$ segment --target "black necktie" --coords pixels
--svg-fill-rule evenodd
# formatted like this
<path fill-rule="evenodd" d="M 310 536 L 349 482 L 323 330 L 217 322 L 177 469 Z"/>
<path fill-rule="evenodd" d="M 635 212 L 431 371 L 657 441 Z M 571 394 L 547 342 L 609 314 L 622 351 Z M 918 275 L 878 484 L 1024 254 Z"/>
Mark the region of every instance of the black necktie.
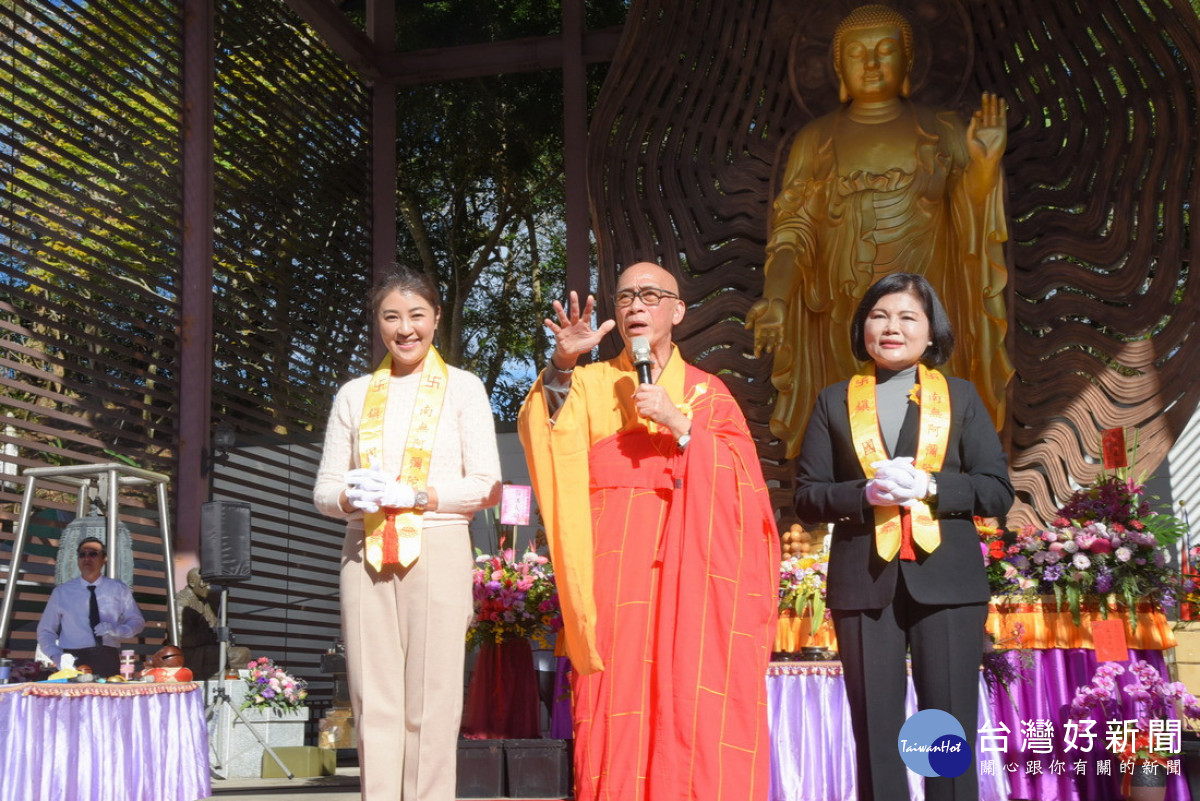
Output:
<path fill-rule="evenodd" d="M 101 620 L 95 585 L 89 585 L 88 588 L 90 594 L 89 603 L 89 625 L 93 631 L 95 643 L 97 645 L 102 645 L 102 638 L 94 634 L 96 626 L 98 626 Z"/>

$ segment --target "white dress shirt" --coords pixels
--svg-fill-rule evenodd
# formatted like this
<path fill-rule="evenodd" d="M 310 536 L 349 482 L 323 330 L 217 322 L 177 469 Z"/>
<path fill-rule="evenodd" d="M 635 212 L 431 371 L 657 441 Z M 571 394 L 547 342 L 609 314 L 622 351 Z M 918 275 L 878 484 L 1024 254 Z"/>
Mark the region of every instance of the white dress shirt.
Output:
<path fill-rule="evenodd" d="M 57 665 L 64 650 L 92 647 L 96 645 L 94 632 L 89 624 L 89 583 L 80 577 L 63 583 L 55 588 L 51 595 L 37 629 L 37 639 L 41 651 Z M 119 647 L 122 641 L 141 632 L 146 624 L 128 586 L 119 580 L 101 576 L 94 582 L 100 613 L 101 624 L 111 624 L 113 631 L 102 638 L 102 645 Z"/>

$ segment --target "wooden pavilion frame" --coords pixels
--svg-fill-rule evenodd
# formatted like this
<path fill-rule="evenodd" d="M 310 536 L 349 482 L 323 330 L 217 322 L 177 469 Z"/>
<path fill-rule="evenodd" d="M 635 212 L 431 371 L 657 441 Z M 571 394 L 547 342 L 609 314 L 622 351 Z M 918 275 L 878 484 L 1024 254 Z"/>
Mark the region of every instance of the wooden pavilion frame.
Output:
<path fill-rule="evenodd" d="M 1192 165 L 1200 140 L 1200 111 L 1183 86 L 1200 68 L 1200 21 L 1190 0 L 1098 0 L 1079 12 L 1044 11 L 1035 0 L 897 0 L 896 5 L 930 17 L 934 61 L 927 90 L 938 104 L 965 110 L 985 87 L 1010 98 L 1009 148 L 1004 165 L 1010 188 L 1010 350 L 1016 369 L 1008 430 L 1014 480 L 1026 508 L 1042 514 L 1098 472 L 1098 430 L 1119 425 L 1140 428 L 1143 469 L 1155 470 L 1193 416 L 1200 393 L 1193 369 L 1200 339 L 1189 333 L 1200 305 L 1200 283 L 1191 267 L 1200 257 L 1200 241 L 1190 235 L 1191 210 L 1200 204 L 1200 179 Z M 601 315 L 618 266 L 636 258 L 658 259 L 678 276 L 690 311 L 676 335 L 685 354 L 710 372 L 722 373 L 746 413 L 778 508 L 787 511 L 791 466 L 766 428 L 772 400 L 769 361 L 750 359 L 742 319 L 759 292 L 767 221 L 789 135 L 837 102 L 828 79 L 828 37 L 837 19 L 860 0 L 812 4 L 773 0 L 631 0 L 628 21 L 619 29 L 586 31 L 583 0 L 563 0 L 560 35 L 413 53 L 394 52 L 395 0 L 366 0 L 366 32 L 350 22 L 334 0 L 276 0 L 308 24 L 340 62 L 368 84 L 370 113 L 359 84 L 357 115 L 369 132 L 369 144 L 359 144 L 359 164 L 369 159 L 371 180 L 361 220 L 369 224 L 372 271 L 389 267 L 397 234 L 394 142 L 398 88 L 415 83 L 552 68 L 563 72 L 568 287 L 587 289 L 589 234 L 595 235 Z M 183 11 L 179 83 L 182 88 L 179 249 L 170 253 L 180 286 L 169 359 L 179 378 L 154 401 L 177 417 L 169 447 L 177 488 L 177 578 L 196 560 L 200 508 L 211 484 L 209 448 L 214 399 L 214 297 L 214 25 L 220 0 L 172 0 L 163 17 L 173 25 Z M 585 99 L 585 67 L 601 61 L 613 64 L 590 118 Z M 75 435 L 83 450 L 105 444 L 91 433 Z M 52 425 L 30 428 L 37 443 L 56 434 Z M 60 315 L 77 295 L 66 294 L 53 310 Z M 50 390 L 41 396 L 50 407 L 61 401 Z M 121 400 L 113 390 L 102 399 L 115 407 Z M 367 251 L 363 234 L 355 266 Z"/>
<path fill-rule="evenodd" d="M 198 560 L 200 507 L 210 496 L 254 502 L 255 581 L 240 587 L 230 611 L 243 644 L 278 657 L 319 687 L 321 653 L 340 628 L 337 579 L 342 527 L 311 508 L 311 486 L 321 454 L 317 433 L 335 382 L 366 365 L 357 294 L 391 264 L 397 238 L 397 98 L 415 84 L 554 68 L 563 76 L 568 289 L 595 291 L 603 320 L 619 266 L 654 259 L 676 274 L 689 311 L 674 336 L 686 358 L 723 379 L 745 412 L 784 529 L 790 522 L 793 465 L 767 427 L 773 399 L 770 359 L 754 359 L 744 313 L 759 295 L 771 207 L 791 136 L 838 101 L 829 70 L 829 37 L 839 18 L 864 0 L 631 0 L 623 27 L 586 31 L 583 0 L 562 0 L 559 35 L 421 52 L 394 52 L 395 0 L 365 0 L 366 30 L 347 19 L 338 0 L 116 0 L 93 4 L 101 15 L 77 42 L 84 55 L 74 63 L 20 52 L 40 29 L 23 25 L 19 7 L 0 10 L 10 75 L 28 71 L 0 101 L 21 126 L 9 150 L 17 190 L 0 210 L 15 301 L 0 298 L 1 335 L 13 352 L 0 376 L 18 412 L 0 436 L 0 500 L 16 507 L 23 469 L 75 461 L 140 460 L 172 478 L 175 586 Z M 1200 208 L 1200 110 L 1190 89 L 1200 68 L 1200 24 L 1194 0 L 1112 0 L 1048 5 L 1038 0 L 889 0 L 921 22 L 933 52 L 917 99 L 969 114 L 986 88 L 1009 99 L 1009 351 L 1016 368 L 1006 434 L 1020 509 L 1006 523 L 1045 521 L 1063 499 L 1100 472 L 1099 431 L 1118 425 L 1139 430 L 1140 470 L 1155 471 L 1197 415 L 1200 338 L 1192 333 L 1200 313 L 1200 239 L 1190 232 L 1193 209 Z M 287 176 L 264 181 L 267 203 L 246 188 L 237 158 L 259 166 L 281 156 L 329 166 L 320 185 L 347 208 L 335 247 L 297 223 L 294 249 L 260 259 L 256 237 L 293 198 Z M 32 624 L 51 585 L 48 554 L 69 508 L 49 491 L 30 555 L 31 590 L 15 611 L 17 651 L 32 653 Z M 290 260 L 324 283 L 285 337 L 253 326 L 298 296 L 277 264 Z M 79 236 L 127 219 L 127 198 L 148 212 L 142 232 L 118 237 L 112 258 Z M 298 155 L 289 150 L 297 125 L 333 123 L 352 135 Z M 158 565 L 152 504 L 123 515 L 148 563 Z M 308 99 L 290 78 L 308 68 L 331 72 L 345 97 Z M 83 4 L 26 0 L 33 19 L 62 32 Z M 96 169 L 65 158 L 65 173 L 42 156 L 93 147 L 94 124 L 104 133 Z M 168 614 L 157 567 L 139 589 L 153 625 Z M 217 417 L 243 435 L 236 454 L 215 458 L 209 443 Z M 234 108 L 216 87 L 270 87 L 285 115 L 259 97 Z M 38 80 L 83 101 L 54 122 Z M 242 292 L 235 269 L 272 271 L 259 298 Z M 600 95 L 588 106 L 584 71 L 592 63 L 610 63 Z M 116 6 L 164 33 L 159 40 L 103 16 Z M 148 150 L 137 143 L 157 108 L 168 120 Z M 167 57 L 144 75 L 139 57 L 151 39 Z M 67 176 L 58 194 L 36 187 L 39 172 Z M 233 73 L 256 58 L 266 77 Z M 312 393 L 279 392 L 298 375 Z M 260 152 L 236 149 L 256 135 L 267 141 Z M 145 101 L 122 94 L 127 87 L 151 90 Z M 225 37 L 246 49 L 230 59 Z M 249 120 L 250 135 L 225 133 Z M 129 59 L 111 62 L 110 42 Z M 38 228 L 48 212 L 56 229 Z"/>
<path fill-rule="evenodd" d="M 586 65 L 612 60 L 622 29 L 584 30 L 583 0 L 562 0 L 562 35 L 406 53 L 394 50 L 395 0 L 366 0 L 367 33 L 360 31 L 331 0 L 285 0 L 292 10 L 319 33 L 328 46 L 371 85 L 371 191 L 373 272 L 380 275 L 394 263 L 394 244 L 397 236 L 395 179 L 396 89 L 400 85 L 546 69 L 563 70 L 568 288 L 587 291 L 588 243 Z M 183 0 L 184 18 L 183 65 L 183 124 L 182 361 L 177 478 L 177 583 L 183 582 L 198 555 L 200 507 L 208 498 L 206 462 L 210 438 L 212 364 L 213 203 L 213 170 L 214 0 Z"/>

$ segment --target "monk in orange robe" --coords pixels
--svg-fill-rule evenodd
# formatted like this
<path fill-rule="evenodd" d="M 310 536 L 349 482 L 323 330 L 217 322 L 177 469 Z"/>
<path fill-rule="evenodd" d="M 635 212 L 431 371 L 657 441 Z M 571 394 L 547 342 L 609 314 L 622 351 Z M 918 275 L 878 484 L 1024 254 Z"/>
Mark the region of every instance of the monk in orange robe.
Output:
<path fill-rule="evenodd" d="M 617 318 L 592 329 L 593 297 L 582 307 L 573 292 L 567 309 L 555 302 L 556 320 L 545 321 L 556 337 L 555 352 L 521 408 L 519 428 L 548 536 L 564 612 L 566 649 L 572 661 L 576 796 L 577 801 L 765 800 L 769 789 L 769 754 L 765 673 L 775 632 L 780 552 L 776 526 L 757 455 L 740 409 L 719 378 L 684 363 L 670 335 L 686 311 L 674 276 L 656 264 L 637 263 L 621 273 L 616 295 Z M 611 361 L 575 367 L 578 358 L 616 326 L 627 348 Z M 650 382 L 641 381 L 635 361 L 646 363 Z"/>

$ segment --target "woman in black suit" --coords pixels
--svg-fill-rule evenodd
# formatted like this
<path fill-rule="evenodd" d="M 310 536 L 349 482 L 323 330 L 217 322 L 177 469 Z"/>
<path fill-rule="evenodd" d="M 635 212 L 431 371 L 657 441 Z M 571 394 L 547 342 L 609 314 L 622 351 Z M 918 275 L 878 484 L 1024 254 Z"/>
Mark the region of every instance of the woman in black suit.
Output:
<path fill-rule="evenodd" d="M 856 358 L 869 363 L 855 378 L 824 388 L 817 400 L 799 452 L 795 507 L 801 521 L 833 523 L 827 599 L 835 627 L 855 734 L 859 800 L 909 799 L 906 770 L 896 742 L 905 719 L 906 653 L 911 652 L 912 673 L 920 709 L 942 709 L 960 720 L 971 748 L 976 746 L 980 670 L 989 591 L 973 516 L 1001 516 L 1014 500 L 1006 457 L 983 403 L 972 384 L 930 369 L 947 362 L 955 342 L 947 316 L 931 285 L 922 276 L 900 273 L 881 278 L 863 297 L 852 322 L 851 341 Z M 926 798 L 932 801 L 978 799 L 977 771 L 974 761 L 961 777 L 926 779 Z"/>

